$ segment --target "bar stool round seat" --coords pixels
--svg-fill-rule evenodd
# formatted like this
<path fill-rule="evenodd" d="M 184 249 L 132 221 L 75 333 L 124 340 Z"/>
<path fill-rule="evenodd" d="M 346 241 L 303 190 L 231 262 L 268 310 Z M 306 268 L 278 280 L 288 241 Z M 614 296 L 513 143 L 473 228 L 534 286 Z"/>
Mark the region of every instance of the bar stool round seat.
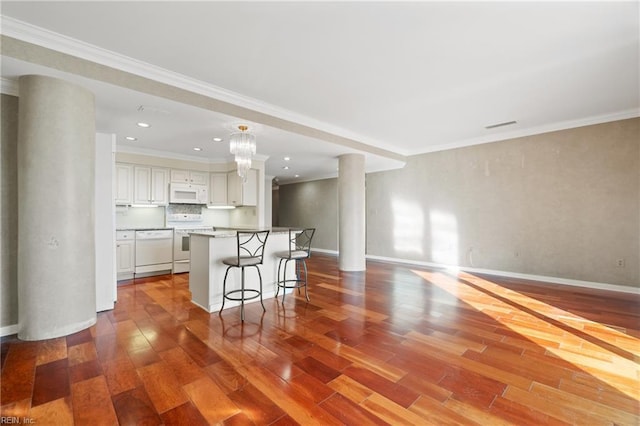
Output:
<path fill-rule="evenodd" d="M 264 247 L 270 231 L 237 231 L 237 255 L 231 257 L 223 258 L 222 263 L 228 266 L 225 272 L 223 283 L 223 299 L 219 314 L 221 315 L 226 300 L 240 301 L 241 309 L 241 321 L 245 320 L 244 307 L 245 301 L 252 300 L 259 297 L 263 310 L 266 311 L 263 303 L 262 294 L 262 278 L 259 267 L 263 262 Z M 241 288 L 227 291 L 227 280 L 228 274 L 231 268 L 241 268 Z M 255 267 L 257 271 L 259 279 L 259 289 L 245 287 L 245 267 Z"/>
<path fill-rule="evenodd" d="M 313 236 L 315 232 L 315 228 L 306 228 L 302 229 L 289 229 L 289 250 L 276 252 L 275 256 L 280 259 L 278 264 L 276 298 L 281 287 L 283 290 L 282 302 L 284 302 L 287 289 L 296 289 L 304 288 L 306 301 L 310 301 L 308 294 L 307 283 L 308 279 L 306 259 L 310 257 L 311 243 Z M 295 264 L 295 278 L 287 278 L 287 264 L 293 260 Z M 281 268 L 284 261 L 284 270 L 281 278 Z M 300 265 L 304 271 L 304 278 L 302 278 L 302 271 Z"/>

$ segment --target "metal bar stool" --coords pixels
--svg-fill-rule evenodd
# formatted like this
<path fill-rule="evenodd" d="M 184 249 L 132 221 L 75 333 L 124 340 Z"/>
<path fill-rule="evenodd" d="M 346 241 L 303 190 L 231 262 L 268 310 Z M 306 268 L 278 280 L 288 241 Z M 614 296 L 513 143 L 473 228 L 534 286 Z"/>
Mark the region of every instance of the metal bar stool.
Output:
<path fill-rule="evenodd" d="M 263 264 L 264 248 L 270 231 L 237 231 L 237 256 L 224 258 L 222 262 L 228 266 L 226 270 L 223 282 L 223 299 L 219 314 L 221 315 L 226 300 L 241 301 L 241 320 L 244 321 L 244 304 L 245 300 L 251 300 L 259 297 L 263 310 L 266 311 L 263 303 L 262 294 L 262 277 L 258 265 Z M 226 292 L 226 281 L 230 268 L 241 268 L 241 288 Z M 259 279 L 259 289 L 245 289 L 245 267 L 255 267 L 258 273 Z"/>
<path fill-rule="evenodd" d="M 310 257 L 311 243 L 313 236 L 315 232 L 315 228 L 307 228 L 303 229 L 289 229 L 289 240 L 290 242 L 288 251 L 280 251 L 275 253 L 276 257 L 281 258 L 278 265 L 276 299 L 280 288 L 283 288 L 283 304 L 285 299 L 286 289 L 291 288 L 297 288 L 299 293 L 301 287 L 305 287 L 305 296 L 307 301 L 310 301 L 307 288 L 307 280 L 308 276 L 306 263 L 306 259 Z M 295 263 L 296 269 L 296 279 L 286 279 L 287 265 L 292 259 Z M 280 269 L 284 261 L 284 273 L 281 280 Z M 301 279 L 301 274 L 300 265 L 302 265 L 304 270 L 304 279 Z"/>

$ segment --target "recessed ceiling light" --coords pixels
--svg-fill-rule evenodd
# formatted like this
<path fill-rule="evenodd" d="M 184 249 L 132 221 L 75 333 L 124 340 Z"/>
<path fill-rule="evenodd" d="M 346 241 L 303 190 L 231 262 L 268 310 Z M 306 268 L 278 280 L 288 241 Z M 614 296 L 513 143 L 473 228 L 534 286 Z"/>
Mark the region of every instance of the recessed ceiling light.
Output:
<path fill-rule="evenodd" d="M 300 176 L 301 175 L 297 174 L 293 176 L 296 178 L 299 178 Z"/>
<path fill-rule="evenodd" d="M 202 151 L 202 148 L 198 147 L 194 147 L 193 150 L 196 151 Z"/>
<path fill-rule="evenodd" d="M 128 136 L 124 138 L 127 140 L 130 141 L 135 141 L 138 139 L 135 137 Z"/>
<path fill-rule="evenodd" d="M 287 166 L 283 166 L 282 169 L 287 170 L 290 168 Z"/>
<path fill-rule="evenodd" d="M 224 141 L 223 140 L 223 139 L 218 137 L 214 137 L 213 140 L 213 141 L 218 142 Z"/>
<path fill-rule="evenodd" d="M 138 121 L 137 126 L 144 128 L 148 128 L 152 126 L 151 125 L 147 123 L 143 122 L 139 122 Z"/>
<path fill-rule="evenodd" d="M 290 157 L 284 157 L 284 161 L 290 161 Z"/>

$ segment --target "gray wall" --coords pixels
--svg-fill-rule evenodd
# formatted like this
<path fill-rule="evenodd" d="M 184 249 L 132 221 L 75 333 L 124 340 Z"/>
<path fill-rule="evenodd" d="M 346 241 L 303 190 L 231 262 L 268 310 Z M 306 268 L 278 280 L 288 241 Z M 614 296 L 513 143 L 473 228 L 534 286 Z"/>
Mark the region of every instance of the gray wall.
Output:
<path fill-rule="evenodd" d="M 640 287 L 640 119 L 632 119 L 410 157 L 404 169 L 367 174 L 367 255 L 379 256 L 519 273 Z M 324 228 L 337 229 L 335 199 L 335 179 L 280 186 L 280 215 L 292 224 L 304 220 L 308 224 L 321 223 Z M 625 267 L 617 267 L 617 259 L 625 259 Z M 317 247 L 335 250 L 335 244 Z"/>
<path fill-rule="evenodd" d="M 278 194 L 278 225 L 285 227 L 316 227 L 312 243 L 312 248 L 337 251 L 338 245 L 338 229 L 337 224 L 338 220 L 337 197 L 337 179 L 327 179 L 316 181 L 279 186 Z"/>
<path fill-rule="evenodd" d="M 0 160 L 1 182 L 0 203 L 2 207 L 0 211 L 1 255 L 0 312 L 0 327 L 10 326 L 18 323 L 17 255 L 18 241 L 18 224 L 17 165 L 18 97 L 1 94 L 1 145 Z"/>
<path fill-rule="evenodd" d="M 279 217 L 279 187 L 274 187 L 272 190 L 272 226 L 280 226 L 279 223 L 280 222 Z"/>

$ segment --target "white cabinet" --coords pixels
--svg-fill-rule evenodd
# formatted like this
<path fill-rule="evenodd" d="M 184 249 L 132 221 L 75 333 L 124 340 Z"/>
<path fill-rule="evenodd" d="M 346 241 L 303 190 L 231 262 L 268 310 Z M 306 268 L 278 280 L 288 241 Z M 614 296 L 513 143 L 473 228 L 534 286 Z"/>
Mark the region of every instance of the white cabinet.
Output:
<path fill-rule="evenodd" d="M 117 205 L 128 205 L 132 204 L 133 200 L 134 177 L 133 172 L 133 165 L 122 163 L 115 163 L 113 188 L 115 203 Z"/>
<path fill-rule="evenodd" d="M 189 170 L 171 169 L 171 183 L 185 183 L 199 185 L 209 185 L 209 173 L 207 172 L 195 171 Z"/>
<path fill-rule="evenodd" d="M 117 279 L 128 279 L 133 278 L 135 267 L 135 231 L 116 231 L 116 263 Z"/>
<path fill-rule="evenodd" d="M 227 200 L 229 205 L 238 206 L 257 206 L 258 184 L 257 170 L 253 169 L 250 169 L 247 174 L 246 182 L 243 183 L 241 178 L 238 176 L 237 171 L 228 172 L 227 177 Z"/>
<path fill-rule="evenodd" d="M 209 196 L 209 200 L 208 205 L 215 206 L 224 206 L 228 204 L 227 197 L 228 190 L 227 187 L 227 172 L 218 173 L 212 172 L 214 173 L 210 173 Z"/>
<path fill-rule="evenodd" d="M 189 181 L 189 171 L 187 170 L 171 169 L 170 176 L 170 181 L 173 183 L 188 183 Z"/>
<path fill-rule="evenodd" d="M 170 203 L 193 204 L 209 204 L 209 193 L 210 179 L 209 172 L 205 172 L 189 170 L 171 169 L 170 174 L 170 179 L 171 183 L 169 199 Z"/>
<path fill-rule="evenodd" d="M 151 168 L 151 193 L 152 195 L 151 200 L 152 204 L 163 205 L 168 205 L 168 170 L 160 168 Z"/>
<path fill-rule="evenodd" d="M 134 166 L 134 197 L 133 204 L 147 204 L 164 206 L 168 204 L 168 183 L 169 173 L 168 169 L 145 166 Z"/>

